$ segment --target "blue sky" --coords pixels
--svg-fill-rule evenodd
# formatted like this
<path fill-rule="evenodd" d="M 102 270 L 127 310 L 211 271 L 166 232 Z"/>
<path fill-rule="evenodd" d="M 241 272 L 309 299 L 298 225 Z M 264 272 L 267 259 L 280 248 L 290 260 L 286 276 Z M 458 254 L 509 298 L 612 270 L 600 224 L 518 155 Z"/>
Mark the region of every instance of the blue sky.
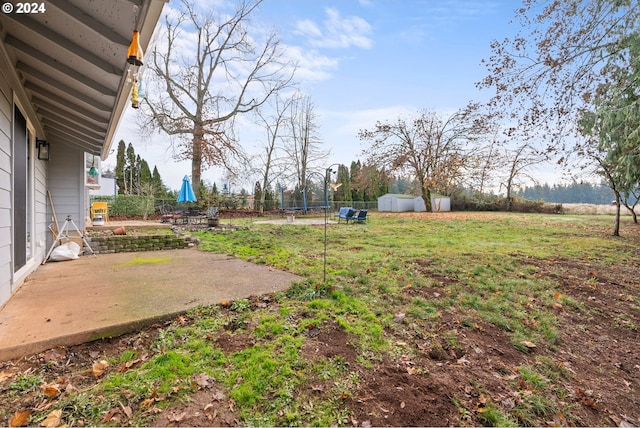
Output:
<path fill-rule="evenodd" d="M 514 36 L 517 30 L 510 22 L 521 3 L 517 1 L 484 0 L 265 0 L 252 20 L 257 24 L 276 28 L 289 55 L 297 60 L 300 68 L 297 77 L 302 90 L 310 96 L 315 107 L 319 134 L 325 149 L 332 151 L 326 164 L 341 163 L 348 165 L 354 160 L 363 159 L 362 151 L 365 147 L 357 137 L 358 130 L 372 127 L 377 120 L 396 120 L 400 115 L 413 114 L 426 109 L 446 114 L 464 106 L 470 101 L 484 101 L 491 95 L 488 90 L 480 91 L 474 85 L 487 74 L 481 59 L 489 57 L 491 40 Z M 157 166 L 166 185 L 178 189 L 183 176 L 190 173 L 190 163 L 173 161 L 167 146 L 167 138 L 140 139 L 130 132 L 134 120 L 131 111 L 127 111 L 127 125 L 121 125 L 113 146 L 114 151 L 120 138 L 133 144 L 137 152 L 153 166 Z M 203 180 L 222 183 L 223 172 L 215 168 L 203 172 Z M 259 135 L 241 134 L 243 146 L 250 151 Z M 115 165 L 115 153 L 106 161 L 106 165 Z M 251 188 L 254 178 L 247 178 L 247 189 Z"/>

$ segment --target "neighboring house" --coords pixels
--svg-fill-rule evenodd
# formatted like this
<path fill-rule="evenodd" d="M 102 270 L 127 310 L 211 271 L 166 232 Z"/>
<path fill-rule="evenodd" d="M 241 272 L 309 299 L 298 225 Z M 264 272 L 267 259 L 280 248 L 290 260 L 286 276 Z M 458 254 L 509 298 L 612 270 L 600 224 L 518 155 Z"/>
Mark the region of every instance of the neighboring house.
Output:
<path fill-rule="evenodd" d="M 90 196 L 116 196 L 118 188 L 115 177 L 102 175 L 100 177 L 100 183 L 99 187 L 89 189 Z"/>
<path fill-rule="evenodd" d="M 426 211 L 425 203 L 421 196 L 417 196 L 401 194 L 386 194 L 378 198 L 378 211 L 383 212 L 412 212 L 410 211 L 422 212 Z M 450 211 L 450 197 L 432 196 L 431 200 L 433 212 L 437 212 Z"/>
<path fill-rule="evenodd" d="M 99 167 L 99 158 L 106 159 L 119 121 L 130 100 L 132 65 L 127 64 L 127 53 L 134 30 L 138 30 L 143 51 L 147 48 L 166 0 L 113 0 L 69 2 L 65 0 L 49 0 L 36 3 L 15 3 L 14 7 L 36 8 L 27 13 L 9 12 L 4 3 L 0 21 L 0 305 L 4 304 L 23 282 L 25 278 L 41 264 L 53 240 L 49 227 L 55 213 L 61 229 L 68 215 L 80 229 L 84 229 L 92 178 L 87 175 L 92 165 Z M 46 153 L 50 153 L 49 160 L 42 160 Z"/>

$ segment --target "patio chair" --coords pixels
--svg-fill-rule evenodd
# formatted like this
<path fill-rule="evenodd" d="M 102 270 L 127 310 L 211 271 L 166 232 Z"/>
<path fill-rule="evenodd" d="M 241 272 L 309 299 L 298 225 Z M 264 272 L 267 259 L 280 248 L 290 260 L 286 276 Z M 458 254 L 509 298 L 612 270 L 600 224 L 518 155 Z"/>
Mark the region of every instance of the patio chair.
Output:
<path fill-rule="evenodd" d="M 95 219 L 96 217 L 101 216 L 106 223 L 108 220 L 108 202 L 96 201 L 91 203 L 90 211 L 91 219 Z"/>
<path fill-rule="evenodd" d="M 361 223 L 366 222 L 367 218 L 367 214 L 368 210 L 363 209 L 358 211 L 357 216 L 352 217 L 351 220 L 355 222 L 357 222 L 356 221 Z"/>

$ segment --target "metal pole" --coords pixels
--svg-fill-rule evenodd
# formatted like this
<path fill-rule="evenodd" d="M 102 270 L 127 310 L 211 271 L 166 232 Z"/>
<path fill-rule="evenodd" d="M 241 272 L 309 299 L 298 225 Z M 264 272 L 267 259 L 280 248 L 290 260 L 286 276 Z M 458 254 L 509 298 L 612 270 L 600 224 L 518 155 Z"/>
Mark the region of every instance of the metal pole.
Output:
<path fill-rule="evenodd" d="M 328 184 L 332 170 L 331 168 L 334 166 L 338 166 L 340 164 L 333 164 L 326 168 L 325 172 L 324 183 L 324 189 L 325 205 L 324 209 L 325 213 L 324 224 L 324 242 L 323 265 L 323 281 L 326 286 L 326 275 L 327 253 L 327 240 L 328 206 Z"/>
<path fill-rule="evenodd" d="M 326 203 L 324 209 L 324 255 L 323 278 L 323 282 L 326 286 L 326 269 L 327 247 L 327 221 L 328 221 L 327 217 L 328 203 Z M 325 201 L 329 200 L 328 199 L 327 189 L 328 185 L 328 180 L 327 176 L 329 172 L 330 167 L 325 174 L 324 185 L 324 191 Z"/>

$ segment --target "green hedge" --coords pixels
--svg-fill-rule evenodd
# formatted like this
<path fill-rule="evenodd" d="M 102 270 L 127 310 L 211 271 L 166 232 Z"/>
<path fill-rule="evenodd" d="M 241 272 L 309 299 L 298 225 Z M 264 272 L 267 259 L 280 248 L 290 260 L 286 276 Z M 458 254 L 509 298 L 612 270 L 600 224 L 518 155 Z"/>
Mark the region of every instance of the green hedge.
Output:
<path fill-rule="evenodd" d="M 108 202 L 109 216 L 141 216 L 145 217 L 155 213 L 155 200 L 153 196 L 123 195 L 118 195 L 116 196 L 95 196 L 91 198 L 91 202 L 96 201 L 104 201 Z"/>

